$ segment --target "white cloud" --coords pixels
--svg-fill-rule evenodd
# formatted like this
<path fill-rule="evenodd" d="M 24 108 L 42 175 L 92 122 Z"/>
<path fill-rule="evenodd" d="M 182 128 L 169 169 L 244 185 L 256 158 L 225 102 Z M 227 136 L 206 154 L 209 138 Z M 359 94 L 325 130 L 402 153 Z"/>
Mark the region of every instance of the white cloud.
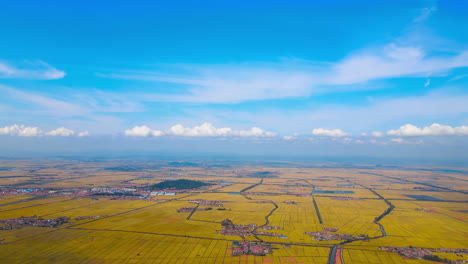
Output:
<path fill-rule="evenodd" d="M 64 127 L 61 127 L 54 130 L 47 132 L 46 135 L 51 136 L 72 136 L 76 133 L 72 130 L 68 129 Z"/>
<path fill-rule="evenodd" d="M 5 135 L 24 136 L 28 137 L 33 136 L 38 136 L 42 134 L 41 130 L 37 127 L 30 127 L 22 125 L 18 125 L 14 124 L 15 125 L 8 126 L 1 128 L 0 129 L 0 135 Z"/>
<path fill-rule="evenodd" d="M 227 136 L 232 134 L 232 129 L 230 128 L 217 128 L 212 125 L 213 124 L 207 123 L 203 123 L 203 124 L 199 126 L 189 127 L 185 127 L 180 124 L 175 125 L 169 128 L 167 131 L 168 134 L 178 136 L 191 136 L 196 137 L 200 136 L 204 137 L 208 137 Z"/>
<path fill-rule="evenodd" d="M 125 131 L 125 135 L 128 136 L 133 136 L 148 137 L 152 136 L 155 137 L 163 135 L 163 133 L 162 131 L 154 130 L 144 125 L 142 126 L 136 126 L 131 129 Z"/>
<path fill-rule="evenodd" d="M 386 135 L 395 136 L 448 136 L 453 135 L 464 136 L 468 135 L 468 126 L 453 127 L 444 125 L 436 124 L 438 123 L 433 123 L 432 125 L 421 128 L 410 124 L 403 125 L 399 129 L 393 130 L 389 130 Z"/>
<path fill-rule="evenodd" d="M 401 138 L 394 138 L 390 140 L 393 142 L 402 143 L 404 140 Z"/>
<path fill-rule="evenodd" d="M 253 127 L 249 130 L 234 130 L 231 128 L 226 127 L 222 128 L 217 128 L 209 123 L 204 123 L 199 126 L 189 127 L 185 127 L 180 124 L 175 125 L 169 128 L 166 133 L 170 135 L 180 136 L 201 137 L 225 137 L 229 136 L 240 137 L 273 137 L 277 134 L 267 131 L 257 127 Z"/>
<path fill-rule="evenodd" d="M 375 131 L 370 134 L 374 137 L 381 137 L 385 135 L 383 133 L 378 131 Z"/>
<path fill-rule="evenodd" d="M 90 135 L 88 131 L 84 131 L 79 133 L 77 133 L 79 134 L 76 136 L 81 137 L 89 136 Z"/>
<path fill-rule="evenodd" d="M 319 136 L 337 137 L 341 137 L 349 135 L 349 134 L 339 129 L 332 129 L 330 130 L 321 128 L 317 128 L 312 130 L 312 135 Z"/>
<path fill-rule="evenodd" d="M 354 143 L 359 144 L 364 144 L 364 141 L 359 139 L 358 139 L 354 141 L 356 142 Z"/>
<path fill-rule="evenodd" d="M 65 76 L 65 72 L 57 69 L 46 63 L 41 61 L 29 62 L 25 62 L 20 65 L 15 65 L 5 62 L 0 61 L 0 78 L 30 79 L 45 80 L 60 79 Z"/>

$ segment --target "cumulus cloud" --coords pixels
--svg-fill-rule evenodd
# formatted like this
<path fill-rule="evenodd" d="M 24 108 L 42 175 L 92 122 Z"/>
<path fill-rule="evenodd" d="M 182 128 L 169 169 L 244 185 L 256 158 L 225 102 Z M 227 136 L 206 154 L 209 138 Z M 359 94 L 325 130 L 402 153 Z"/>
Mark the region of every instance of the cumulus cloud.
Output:
<path fill-rule="evenodd" d="M 140 136 L 144 137 L 149 136 L 157 136 L 166 135 L 186 137 L 273 137 L 277 135 L 272 132 L 266 131 L 258 127 L 253 127 L 248 130 L 233 130 L 232 128 L 226 127 L 218 128 L 213 125 L 209 123 L 204 123 L 200 125 L 192 127 L 186 127 L 180 124 L 175 125 L 164 131 L 164 132 L 152 129 L 146 126 L 136 126 L 133 128 L 125 131 L 125 135 L 130 136 Z"/>
<path fill-rule="evenodd" d="M 0 60 L 0 78 L 28 79 L 45 80 L 60 79 L 65 76 L 65 72 L 57 69 L 46 63 L 42 61 L 26 62 L 19 65 L 15 65 Z"/>
<path fill-rule="evenodd" d="M 178 136 L 191 136 L 195 137 L 199 136 L 206 137 L 229 136 L 233 132 L 231 128 L 215 128 L 212 124 L 208 123 L 203 123 L 201 126 L 187 127 L 182 126 L 184 125 L 178 124 L 171 127 L 167 130 L 167 134 Z"/>
<path fill-rule="evenodd" d="M 258 127 L 253 127 L 249 130 L 234 130 L 228 127 L 218 128 L 209 123 L 204 123 L 199 126 L 189 127 L 185 127 L 180 124 L 175 125 L 169 128 L 166 133 L 170 135 L 180 136 L 201 137 L 226 137 L 230 136 L 239 137 L 274 137 L 276 134 L 272 132 L 266 131 Z"/>
<path fill-rule="evenodd" d="M 72 130 L 68 129 L 64 127 L 61 127 L 54 130 L 47 132 L 46 135 L 51 136 L 72 136 L 76 133 Z"/>
<path fill-rule="evenodd" d="M 401 138 L 394 138 L 390 140 L 393 142 L 402 143 L 404 140 Z"/>
<path fill-rule="evenodd" d="M 88 131 L 84 131 L 77 134 L 79 135 L 76 136 L 80 137 L 89 136 L 90 135 Z"/>
<path fill-rule="evenodd" d="M 356 142 L 354 143 L 359 144 L 364 144 L 364 141 L 359 139 L 358 139 L 354 141 Z"/>
<path fill-rule="evenodd" d="M 339 129 L 332 129 L 330 130 L 322 128 L 312 129 L 312 135 L 318 136 L 337 137 L 341 137 L 349 135 L 349 134 Z"/>
<path fill-rule="evenodd" d="M 13 124 L 15 125 L 8 126 L 1 128 L 0 129 L 0 135 L 4 135 L 23 136 L 29 137 L 32 136 L 37 136 L 42 134 L 42 131 L 37 127 L 32 127 L 21 125 Z"/>
<path fill-rule="evenodd" d="M 131 129 L 125 131 L 125 135 L 128 136 L 151 137 L 151 136 L 155 137 L 163 135 L 163 133 L 162 131 L 154 130 L 144 125 L 142 126 L 136 126 Z"/>
<path fill-rule="evenodd" d="M 76 135 L 75 131 L 68 129 L 64 127 L 60 127 L 54 130 L 44 133 L 40 128 L 22 125 L 13 124 L 13 125 L 0 128 L 0 135 L 23 136 L 29 137 L 46 135 L 47 136 L 71 136 Z M 89 131 L 83 131 L 85 132 L 78 133 L 77 136 L 89 136 Z"/>
<path fill-rule="evenodd" d="M 468 126 L 464 126 L 454 127 L 433 123 L 432 125 L 420 128 L 416 126 L 410 124 L 402 125 L 399 129 L 393 130 L 389 130 L 386 135 L 393 136 L 449 136 L 453 135 L 464 136 L 468 135 Z"/>
<path fill-rule="evenodd" d="M 385 135 L 383 133 L 378 131 L 375 131 L 370 134 L 374 137 L 381 137 Z"/>

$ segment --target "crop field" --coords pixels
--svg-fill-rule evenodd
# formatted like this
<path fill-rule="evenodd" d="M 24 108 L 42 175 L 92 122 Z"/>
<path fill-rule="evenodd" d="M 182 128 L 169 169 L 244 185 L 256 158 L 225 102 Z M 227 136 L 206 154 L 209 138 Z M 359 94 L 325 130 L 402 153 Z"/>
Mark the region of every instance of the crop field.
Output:
<path fill-rule="evenodd" d="M 455 170 L 431 168 L 375 168 L 371 166 L 322 168 L 300 164 L 283 165 L 225 163 L 112 160 L 91 161 L 57 160 L 2 160 L 0 175 L 0 263 L 265 263 L 434 263 L 428 257 L 440 259 L 435 263 L 462 263 L 468 260 L 468 173 L 459 168 Z"/>

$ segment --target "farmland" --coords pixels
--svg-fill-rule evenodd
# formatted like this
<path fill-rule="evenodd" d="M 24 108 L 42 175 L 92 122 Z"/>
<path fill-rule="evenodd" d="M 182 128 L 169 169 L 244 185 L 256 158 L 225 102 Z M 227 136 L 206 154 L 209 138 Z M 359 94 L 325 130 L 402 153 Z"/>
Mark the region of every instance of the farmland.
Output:
<path fill-rule="evenodd" d="M 302 164 L 244 164 L 237 162 L 136 161 L 128 160 L 91 160 L 54 159 L 50 160 L 1 160 L 0 167 L 9 168 L 0 172 L 0 263 L 435 263 L 428 258 L 437 258 L 439 263 L 463 263 L 468 261 L 468 172 L 462 169 L 442 170 L 435 168 L 385 168 L 368 165 L 356 167 L 325 167 Z M 192 184 L 175 186 L 176 180 Z"/>

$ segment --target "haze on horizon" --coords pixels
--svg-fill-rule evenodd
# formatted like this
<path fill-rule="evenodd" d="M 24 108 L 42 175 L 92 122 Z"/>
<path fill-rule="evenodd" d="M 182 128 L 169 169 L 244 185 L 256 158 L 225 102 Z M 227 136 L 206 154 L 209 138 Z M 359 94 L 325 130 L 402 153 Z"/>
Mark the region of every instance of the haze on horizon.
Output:
<path fill-rule="evenodd" d="M 20 1 L 0 3 L 0 61 L 0 147 L 4 156 L 28 153 L 133 152 L 156 153 L 225 153 L 229 154 L 303 156 L 311 155 L 422 158 L 464 161 L 468 156 L 468 17 L 468 3 L 464 1 L 273 1 L 181 1 L 159 2 L 148 1 L 116 2 Z"/>

